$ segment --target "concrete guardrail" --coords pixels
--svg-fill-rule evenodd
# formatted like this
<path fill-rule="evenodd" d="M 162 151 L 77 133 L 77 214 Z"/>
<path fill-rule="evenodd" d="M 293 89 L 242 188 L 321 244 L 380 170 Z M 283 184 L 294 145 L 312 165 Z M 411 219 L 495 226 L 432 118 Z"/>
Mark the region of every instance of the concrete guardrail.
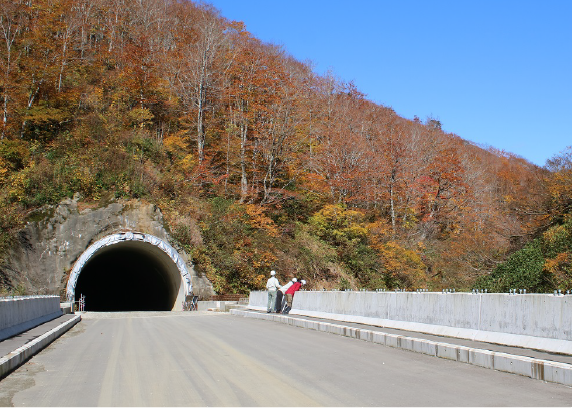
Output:
<path fill-rule="evenodd" d="M 572 354 L 572 296 L 558 296 L 546 294 L 487 294 L 420 292 L 313 291 L 312 291 L 300 291 L 295 294 L 291 314 L 295 314 L 340 321 L 344 321 L 466 339 L 566 354 Z M 259 291 L 250 293 L 249 308 L 265 311 L 267 303 L 267 291 Z"/>
<path fill-rule="evenodd" d="M 31 296 L 27 297 L 14 297 L 0 298 L 0 341 L 23 332 L 41 324 L 54 319 L 62 315 L 63 313 L 60 307 L 60 300 L 59 296 Z"/>

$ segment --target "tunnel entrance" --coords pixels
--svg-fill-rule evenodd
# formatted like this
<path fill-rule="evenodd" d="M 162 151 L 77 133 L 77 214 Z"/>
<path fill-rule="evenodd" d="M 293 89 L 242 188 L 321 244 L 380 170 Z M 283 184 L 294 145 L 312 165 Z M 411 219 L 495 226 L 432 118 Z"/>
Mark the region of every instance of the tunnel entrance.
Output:
<path fill-rule="evenodd" d="M 159 238 L 145 234 L 131 233 L 123 233 L 109 236 L 91 245 L 75 264 L 69 279 L 67 289 L 68 301 L 78 302 L 81 295 L 85 296 L 85 311 L 166 311 L 176 309 L 177 300 L 192 292 L 190 276 L 178 254 L 169 244 Z"/>
<path fill-rule="evenodd" d="M 117 244 L 97 254 L 84 266 L 77 282 L 75 297 L 78 301 L 80 295 L 84 295 L 86 299 L 86 311 L 150 311 L 171 310 L 177 293 L 173 293 L 169 280 L 168 274 L 164 271 L 160 262 L 151 255 L 142 250 L 138 250 L 125 244 Z"/>

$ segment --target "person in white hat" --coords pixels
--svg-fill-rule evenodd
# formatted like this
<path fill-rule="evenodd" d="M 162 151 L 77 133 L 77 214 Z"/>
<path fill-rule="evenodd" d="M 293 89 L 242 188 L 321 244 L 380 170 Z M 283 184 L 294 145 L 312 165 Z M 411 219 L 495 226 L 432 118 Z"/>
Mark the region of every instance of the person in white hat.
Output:
<path fill-rule="evenodd" d="M 286 305 L 286 300 L 285 293 L 293 284 L 297 282 L 297 278 L 293 278 L 287 283 L 283 286 L 280 289 L 277 294 L 276 304 L 275 311 L 277 313 L 281 313 L 285 307 Z"/>
<path fill-rule="evenodd" d="M 282 287 L 279 282 L 277 278 L 275 277 L 276 273 L 273 269 L 271 272 L 271 276 L 268 280 L 266 286 L 268 293 L 267 313 L 270 313 L 274 308 L 276 302 L 276 298 L 277 290 Z"/>
<path fill-rule="evenodd" d="M 286 308 L 281 312 L 284 314 L 288 314 L 292 308 L 294 293 L 301 289 L 302 286 L 306 284 L 306 280 L 302 280 L 299 282 L 294 282 L 293 285 L 288 288 L 285 293 L 286 295 L 287 304 Z"/>

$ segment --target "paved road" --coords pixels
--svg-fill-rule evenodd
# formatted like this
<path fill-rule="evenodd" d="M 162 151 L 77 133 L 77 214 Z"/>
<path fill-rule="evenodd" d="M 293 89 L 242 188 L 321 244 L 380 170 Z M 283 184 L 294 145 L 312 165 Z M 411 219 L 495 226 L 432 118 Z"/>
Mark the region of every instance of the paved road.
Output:
<path fill-rule="evenodd" d="M 347 338 L 270 322 L 210 312 L 188 312 L 184 313 L 143 313 L 85 314 L 83 321 L 19 369 L 0 382 L 0 405 L 28 406 L 314 406 L 572 406 L 572 388 L 481 368 Z"/>

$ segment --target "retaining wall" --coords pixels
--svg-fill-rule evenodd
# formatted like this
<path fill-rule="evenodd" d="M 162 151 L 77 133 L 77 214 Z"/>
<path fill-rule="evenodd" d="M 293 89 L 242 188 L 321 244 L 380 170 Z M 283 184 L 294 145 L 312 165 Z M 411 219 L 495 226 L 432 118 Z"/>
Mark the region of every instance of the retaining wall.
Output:
<path fill-rule="evenodd" d="M 59 296 L 33 296 L 28 297 L 0 298 L 0 341 L 18 334 L 45 322 L 49 321 L 62 315 L 63 313 L 60 307 L 60 300 Z"/>
<path fill-rule="evenodd" d="M 296 293 L 291 313 L 342 321 L 349 321 L 373 325 L 502 344 L 572 354 L 572 296 L 558 296 L 543 294 L 512 295 L 508 294 L 489 294 L 417 292 L 301 291 Z M 267 292 L 251 292 L 249 306 L 256 309 L 266 308 L 267 300 Z"/>

